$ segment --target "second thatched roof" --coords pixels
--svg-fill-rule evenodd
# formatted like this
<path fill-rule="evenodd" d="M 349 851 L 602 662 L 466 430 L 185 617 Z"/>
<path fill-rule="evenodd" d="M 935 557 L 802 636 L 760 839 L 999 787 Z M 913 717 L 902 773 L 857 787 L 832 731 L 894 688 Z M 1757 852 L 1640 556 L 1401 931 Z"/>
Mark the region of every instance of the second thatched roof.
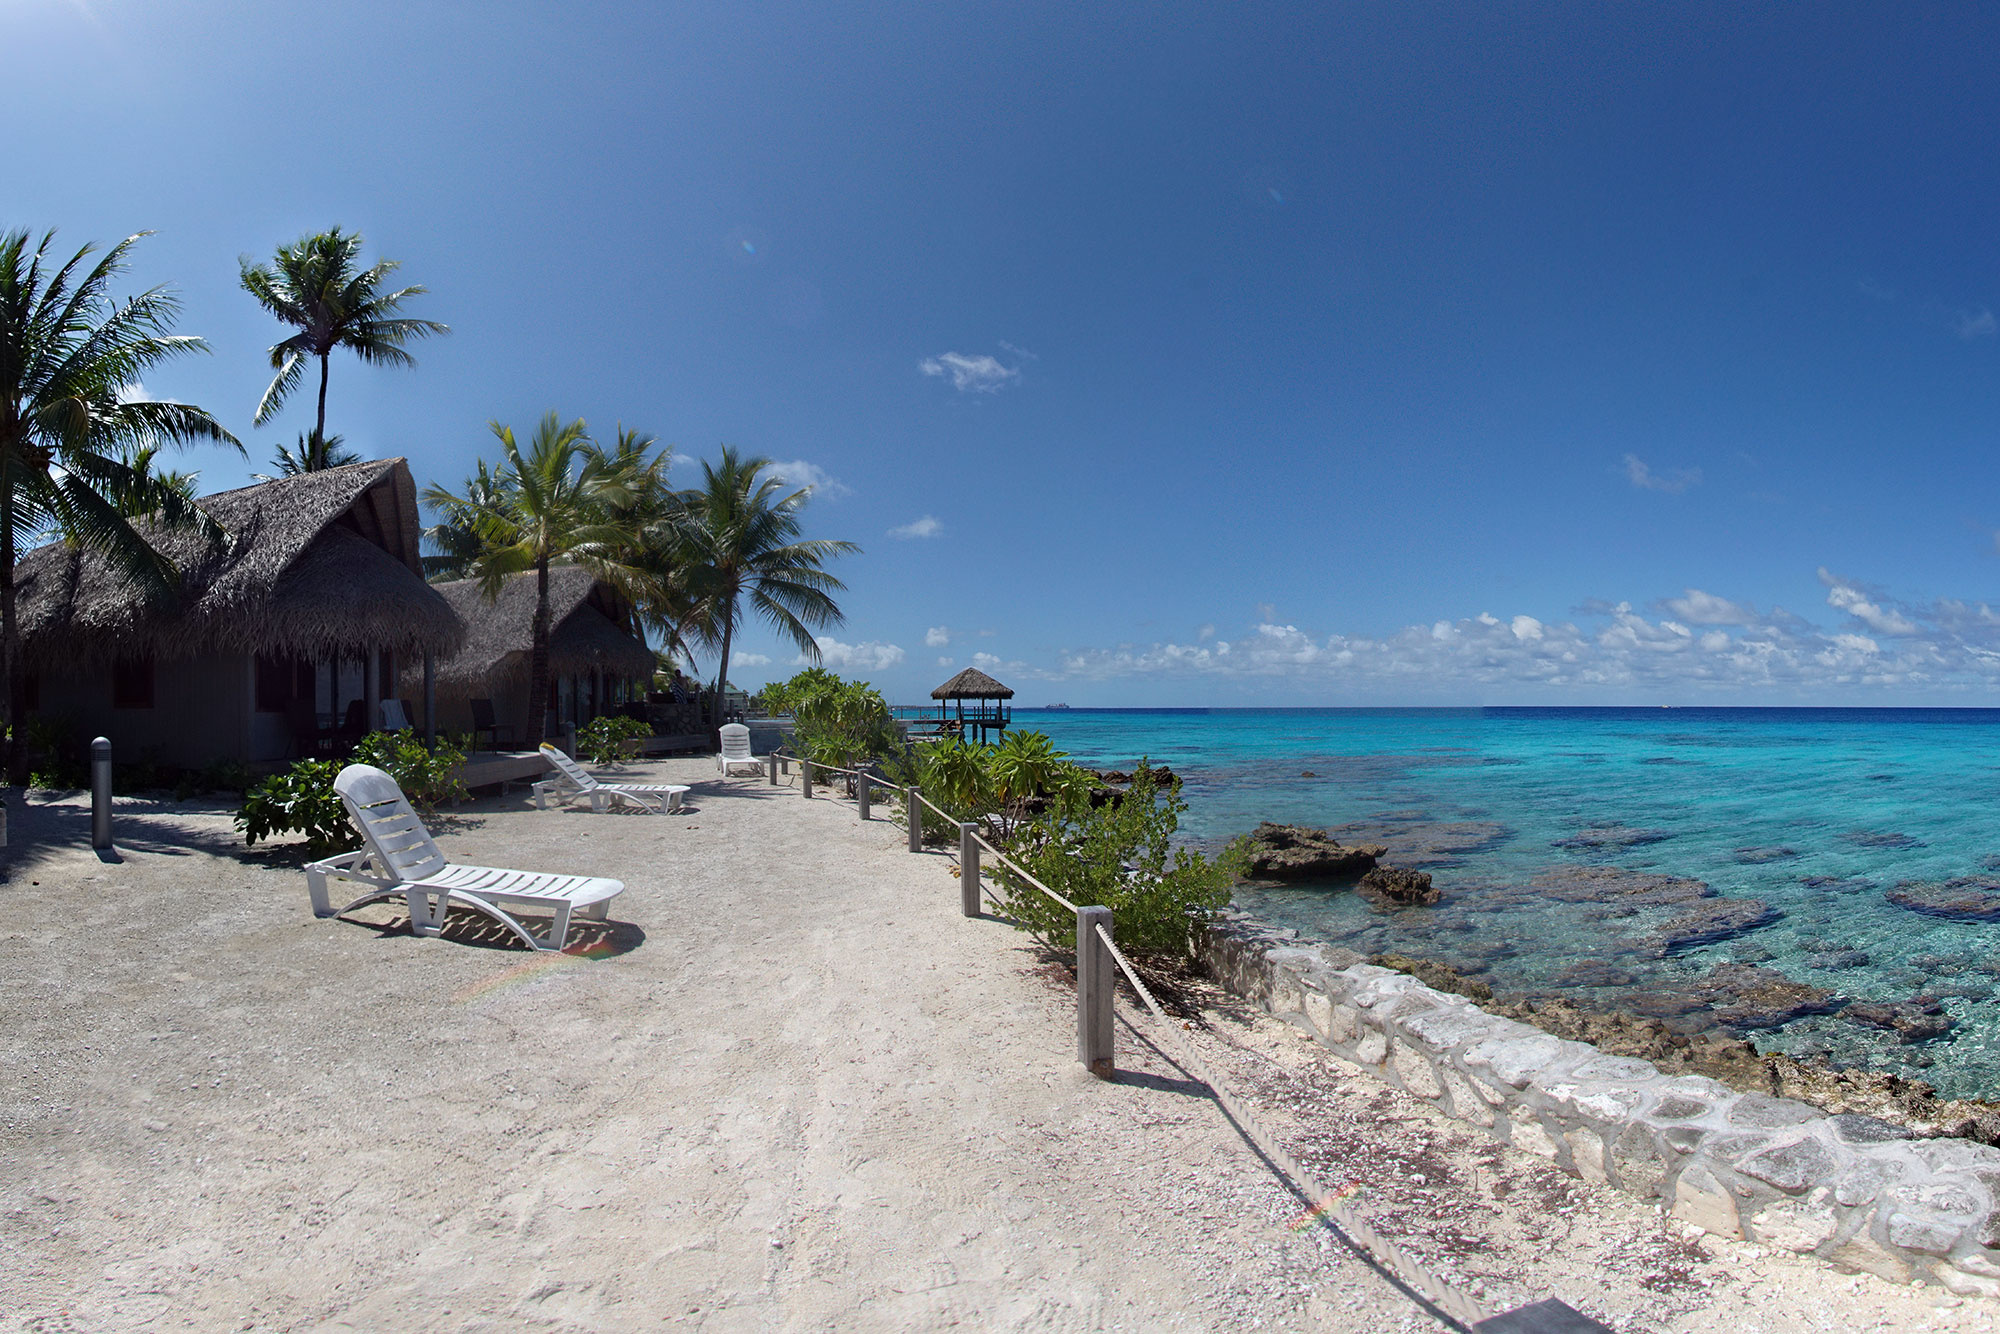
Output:
<path fill-rule="evenodd" d="M 315 659 L 375 648 L 412 656 L 456 649 L 466 634 L 462 621 L 420 575 L 415 487 L 405 462 L 400 458 L 359 463 L 275 480 L 202 498 L 198 503 L 229 534 L 224 544 L 211 549 L 197 535 L 139 528 L 181 573 L 177 594 L 163 602 L 150 602 L 123 572 L 103 556 L 56 542 L 28 553 L 16 566 L 21 631 L 29 660 L 47 669 L 117 657 L 187 658 L 212 653 L 254 653 Z"/>
<path fill-rule="evenodd" d="M 549 571 L 551 673 L 558 676 L 602 671 L 626 678 L 649 678 L 657 666 L 651 648 L 621 625 L 626 610 L 616 592 L 579 566 L 558 566 Z M 462 579 L 432 586 L 469 626 L 463 648 L 437 664 L 438 687 L 463 691 L 490 683 L 497 673 L 525 672 L 532 649 L 533 622 L 537 598 L 536 576 L 531 572 L 514 576 L 502 585 L 495 599 L 488 602 L 477 579 Z"/>
<path fill-rule="evenodd" d="M 957 699 L 1011 699 L 1014 695 L 1014 691 L 978 669 L 968 667 L 931 692 L 931 697 L 938 700 Z"/>

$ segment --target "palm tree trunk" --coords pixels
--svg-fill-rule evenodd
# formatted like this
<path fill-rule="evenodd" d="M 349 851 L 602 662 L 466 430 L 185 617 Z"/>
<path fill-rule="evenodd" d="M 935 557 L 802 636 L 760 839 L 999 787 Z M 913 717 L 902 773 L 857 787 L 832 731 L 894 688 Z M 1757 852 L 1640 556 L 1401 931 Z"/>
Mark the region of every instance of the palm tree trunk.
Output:
<path fill-rule="evenodd" d="M 727 670 L 729 662 L 733 629 L 733 617 L 725 620 L 720 650 L 720 658 L 715 696 L 715 727 L 720 728 L 726 719 L 726 702 Z"/>
<path fill-rule="evenodd" d="M 0 483 L 0 677 L 4 677 L 7 708 L 8 742 L 6 749 L 6 775 L 8 784 L 22 787 L 28 779 L 28 755 L 25 738 L 26 706 L 26 677 L 21 668 L 17 608 L 14 493 L 11 483 Z"/>
<path fill-rule="evenodd" d="M 309 444 L 309 454 L 323 454 L 322 442 L 325 438 L 325 415 L 328 373 L 328 355 L 322 352 L 319 357 L 320 363 L 320 379 L 318 393 L 317 416 L 317 426 L 313 439 Z M 307 470 L 315 470 L 319 465 L 315 463 L 307 463 Z"/>
<path fill-rule="evenodd" d="M 530 697 L 526 732 L 528 745 L 538 747 L 545 738 L 545 725 L 549 687 L 549 582 L 548 563 L 546 559 L 537 562 L 537 602 L 531 637 Z"/>

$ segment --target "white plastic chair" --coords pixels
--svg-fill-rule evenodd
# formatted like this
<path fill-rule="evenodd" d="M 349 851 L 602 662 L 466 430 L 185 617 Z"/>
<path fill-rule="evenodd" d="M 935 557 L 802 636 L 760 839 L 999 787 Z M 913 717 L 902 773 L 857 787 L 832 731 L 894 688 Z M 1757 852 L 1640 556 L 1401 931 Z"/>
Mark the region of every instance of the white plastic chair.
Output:
<path fill-rule="evenodd" d="M 623 883 L 612 879 L 499 869 L 448 863 L 392 777 L 374 766 L 348 765 L 336 778 L 334 786 L 365 841 L 364 849 L 309 864 L 305 870 L 315 916 L 339 916 L 367 903 L 401 897 L 406 901 L 413 935 L 435 935 L 453 904 L 482 913 L 504 925 L 532 949 L 555 952 L 563 946 L 572 914 L 603 921 L 610 900 L 624 890 Z M 367 886 L 369 891 L 336 911 L 331 907 L 327 882 L 337 879 Z M 551 914 L 551 924 L 544 935 L 532 934 L 509 909 Z"/>
<path fill-rule="evenodd" d="M 742 724 L 725 724 L 719 729 L 721 750 L 717 757 L 718 770 L 728 777 L 738 766 L 748 766 L 752 773 L 761 771 L 763 764 L 751 753 L 749 728 Z"/>
<path fill-rule="evenodd" d="M 383 699 L 379 705 L 383 730 L 393 732 L 409 730 L 412 726 L 399 699 Z"/>
<path fill-rule="evenodd" d="M 604 783 L 586 771 L 571 757 L 546 741 L 539 748 L 542 755 L 557 771 L 556 777 L 533 784 L 534 800 L 538 808 L 545 808 L 546 797 L 553 795 L 562 801 L 575 796 L 588 796 L 593 812 L 603 812 L 615 800 L 623 800 L 648 811 L 666 813 L 680 810 L 684 794 L 690 790 L 686 785 Z"/>

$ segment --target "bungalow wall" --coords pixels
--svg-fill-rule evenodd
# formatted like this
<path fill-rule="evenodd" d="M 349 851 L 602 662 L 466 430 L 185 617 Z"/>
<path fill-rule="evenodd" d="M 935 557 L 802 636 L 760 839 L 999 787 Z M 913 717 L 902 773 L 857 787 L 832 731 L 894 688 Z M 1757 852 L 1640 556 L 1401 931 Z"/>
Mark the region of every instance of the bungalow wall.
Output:
<path fill-rule="evenodd" d="M 253 710 L 254 660 L 250 655 L 222 655 L 155 663 L 128 663 L 37 673 L 34 714 L 88 738 L 103 735 L 112 742 L 115 758 L 197 768 L 223 759 L 249 763 L 282 756 L 291 739 L 284 716 L 275 718 L 284 739 L 279 744 Z"/>

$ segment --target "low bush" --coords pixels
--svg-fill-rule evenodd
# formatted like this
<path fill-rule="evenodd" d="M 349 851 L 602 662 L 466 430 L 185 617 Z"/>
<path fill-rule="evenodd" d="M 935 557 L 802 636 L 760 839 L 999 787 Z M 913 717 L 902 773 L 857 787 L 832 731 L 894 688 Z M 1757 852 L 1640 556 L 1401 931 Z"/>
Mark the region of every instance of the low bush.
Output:
<path fill-rule="evenodd" d="M 309 759 L 296 762 L 288 771 L 275 774 L 249 789 L 236 819 L 248 846 L 284 833 L 304 835 L 308 855 L 318 858 L 359 847 L 361 841 L 332 785 L 343 765 L 340 761 Z"/>
<path fill-rule="evenodd" d="M 845 680 L 821 668 L 809 668 L 783 683 L 765 687 L 766 708 L 789 713 L 793 719 L 792 750 L 801 757 L 822 765 L 854 769 L 896 752 L 902 742 L 883 696 L 866 682 Z"/>
<path fill-rule="evenodd" d="M 620 762 L 637 757 L 639 740 L 653 734 L 650 725 L 631 717 L 622 715 L 604 715 L 592 721 L 577 731 L 577 744 L 581 758 L 598 765 Z"/>
<path fill-rule="evenodd" d="M 1018 831 L 1008 854 L 1037 879 L 1079 906 L 1104 906 L 1113 910 L 1113 937 L 1128 955 L 1190 957 L 1195 932 L 1230 904 L 1232 886 L 1248 864 L 1241 839 L 1213 860 L 1172 840 L 1186 805 L 1174 785 L 1161 786 L 1143 760 L 1122 800 L 1093 807 L 1084 789 L 1060 793 L 1053 808 Z M 1046 943 L 1067 952 L 1075 946 L 1075 916 L 1002 866 L 992 874 L 1002 911 Z"/>
<path fill-rule="evenodd" d="M 346 763 L 335 760 L 305 759 L 249 788 L 235 820 L 248 846 L 285 833 L 304 836 L 308 855 L 320 857 L 359 847 L 361 840 L 332 784 Z M 464 738 L 439 741 L 436 750 L 427 750 L 413 731 L 368 734 L 357 746 L 349 762 L 374 765 L 391 775 L 414 805 L 428 812 L 444 801 L 465 795 L 457 773 L 464 760 Z"/>

